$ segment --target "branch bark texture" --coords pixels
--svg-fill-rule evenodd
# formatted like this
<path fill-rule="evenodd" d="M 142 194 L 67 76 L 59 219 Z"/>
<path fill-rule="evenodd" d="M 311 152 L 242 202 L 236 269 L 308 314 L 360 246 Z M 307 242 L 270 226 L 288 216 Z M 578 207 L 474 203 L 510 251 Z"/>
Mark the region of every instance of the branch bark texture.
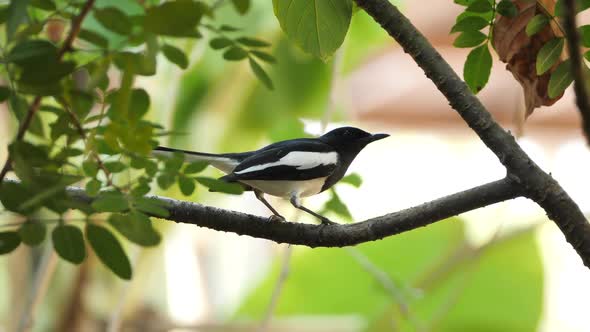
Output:
<path fill-rule="evenodd" d="M 590 226 L 581 210 L 557 182 L 540 168 L 519 146 L 512 135 L 501 127 L 467 86 L 428 41 L 397 8 L 387 0 L 355 0 L 358 6 L 363 9 L 392 36 L 423 70 L 426 75 L 446 97 L 450 104 L 476 133 L 488 148 L 494 152 L 509 174 L 522 187 L 525 196 L 533 200 L 545 210 L 549 218 L 554 221 L 577 252 L 586 266 L 590 268 Z"/>
<path fill-rule="evenodd" d="M 155 198 L 167 204 L 170 215 L 165 219 L 182 223 L 186 223 L 217 230 L 271 240 L 280 243 L 287 243 L 312 247 L 342 247 L 380 239 L 424 226 L 462 213 L 521 196 L 522 192 L 520 186 L 508 178 L 489 183 L 410 208 L 357 223 L 340 225 L 316 225 L 299 223 L 272 221 L 267 218 L 203 205 L 196 203 L 160 197 Z M 70 187 L 66 190 L 73 198 L 86 202 L 93 201 L 82 188 Z"/>

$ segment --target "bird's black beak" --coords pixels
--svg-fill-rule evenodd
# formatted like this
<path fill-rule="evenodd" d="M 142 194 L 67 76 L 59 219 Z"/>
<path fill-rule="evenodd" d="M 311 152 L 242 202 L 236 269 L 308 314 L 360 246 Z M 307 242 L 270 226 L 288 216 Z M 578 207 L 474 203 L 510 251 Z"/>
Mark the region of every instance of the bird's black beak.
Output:
<path fill-rule="evenodd" d="M 389 134 L 381 133 L 377 133 L 379 134 L 374 134 L 369 137 L 369 143 L 372 142 L 385 138 L 390 136 Z"/>

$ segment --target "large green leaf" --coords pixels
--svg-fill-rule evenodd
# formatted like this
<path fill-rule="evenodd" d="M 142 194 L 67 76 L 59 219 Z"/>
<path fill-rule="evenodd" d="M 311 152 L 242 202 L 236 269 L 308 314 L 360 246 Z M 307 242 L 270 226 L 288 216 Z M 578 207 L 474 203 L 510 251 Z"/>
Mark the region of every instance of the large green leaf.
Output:
<path fill-rule="evenodd" d="M 542 313 L 543 301 L 543 266 L 533 230 L 519 235 L 499 240 L 480 253 L 458 246 L 454 259 L 446 259 L 454 264 L 452 268 L 433 275 L 422 284 L 423 293 L 421 298 L 410 305 L 409 309 L 417 319 L 423 323 L 425 330 L 445 332 L 462 331 L 498 331 L 515 332 L 536 330 Z M 381 317 L 372 324 L 369 331 L 382 331 L 392 318 L 398 319 L 400 331 L 413 330 L 406 320 L 400 317 L 397 308 L 389 307 L 383 311 Z"/>
<path fill-rule="evenodd" d="M 125 35 L 131 33 L 132 27 L 132 23 L 130 19 L 125 12 L 115 7 L 107 7 L 100 9 L 94 9 L 94 16 L 103 26 L 109 30 L 118 34 Z"/>
<path fill-rule="evenodd" d="M 273 6 L 275 15 L 279 21 L 281 27 L 288 37 L 296 43 L 305 51 L 321 59 L 326 60 L 340 47 L 345 37 L 348 30 L 352 15 L 352 0 L 273 0 Z"/>
<path fill-rule="evenodd" d="M 53 245 L 58 255 L 65 260 L 75 264 L 80 264 L 84 259 L 86 255 L 84 242 L 82 233 L 79 228 L 69 225 L 59 225 L 52 231 L 52 237 Z"/>
<path fill-rule="evenodd" d="M 534 331 L 541 317 L 543 298 L 543 268 L 533 232 L 496 242 L 476 257 L 465 248 L 461 223 L 454 219 L 372 243 L 366 243 L 357 247 L 380 271 L 391 277 L 398 292 L 395 299 L 403 298 L 413 316 L 429 331 Z M 358 264 L 342 249 L 315 249 L 299 248 L 294 253 L 290 267 L 290 273 L 282 290 L 275 312 L 278 317 L 309 315 L 357 315 L 369 322 L 370 331 L 391 331 L 391 322 L 395 321 L 398 331 L 415 331 L 399 311 L 399 307 L 392 294 L 384 291 L 381 284 Z M 278 263 L 260 286 L 254 289 L 242 304 L 237 314 L 237 318 L 259 319 L 266 311 L 279 269 Z M 421 296 L 411 295 L 408 289 L 414 282 L 422 288 Z M 447 269 L 434 269 L 447 260 L 452 265 L 444 265 Z"/>
<path fill-rule="evenodd" d="M 104 227 L 88 223 L 86 227 L 86 236 L 92 248 L 101 262 L 119 277 L 126 280 L 130 280 L 132 276 L 132 272 L 131 265 L 127 256 L 120 243 L 110 231 Z"/>
<path fill-rule="evenodd" d="M 283 288 L 274 314 L 279 317 L 302 315 L 359 315 L 369 320 L 375 318 L 391 301 L 390 295 L 383 290 L 378 282 L 356 262 L 345 249 L 333 248 L 321 248 L 313 249 L 298 247 L 294 251 L 290 266 L 290 274 Z M 409 280 L 434 262 L 444 258 L 456 243 L 463 241 L 463 225 L 458 219 L 453 219 L 375 242 L 362 244 L 356 247 L 370 260 L 394 280 Z M 259 319 L 265 313 L 280 269 L 278 260 L 272 271 L 260 285 L 252 290 L 240 307 L 238 314 L 239 318 Z M 401 293 L 406 293 L 403 288 L 398 282 Z"/>

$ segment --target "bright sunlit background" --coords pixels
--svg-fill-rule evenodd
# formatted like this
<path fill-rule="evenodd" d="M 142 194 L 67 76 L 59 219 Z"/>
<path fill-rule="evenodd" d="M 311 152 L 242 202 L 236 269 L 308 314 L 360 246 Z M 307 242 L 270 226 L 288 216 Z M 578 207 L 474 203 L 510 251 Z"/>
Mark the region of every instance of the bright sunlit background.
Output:
<path fill-rule="evenodd" d="M 134 267 L 134 278 L 128 282 L 117 279 L 92 256 L 79 268 L 57 258 L 49 246 L 37 249 L 21 246 L 15 253 L 0 259 L 0 331 L 14 331 L 25 307 L 35 307 L 35 331 L 61 331 L 80 323 L 84 331 L 182 331 L 254 331 L 263 324 L 268 331 L 589 331 L 586 302 L 590 295 L 590 273 L 556 227 L 535 203 L 522 198 L 484 208 L 402 235 L 348 249 L 313 249 L 296 247 L 164 221 L 154 222 L 165 237 L 161 246 L 145 250 L 129 244 L 125 247 Z M 364 184 L 358 189 L 344 183 L 336 188 L 356 222 L 395 211 L 502 178 L 506 172 L 497 159 L 466 126 L 412 60 L 363 11 L 356 13 L 342 50 L 327 64 L 309 57 L 285 40 L 273 15 L 270 1 L 254 1 L 254 8 L 244 18 L 225 7 L 217 20 L 245 28 L 246 32 L 272 42 L 278 62 L 268 70 L 277 89 L 269 92 L 253 77 L 246 64 L 222 61 L 220 53 L 206 47 L 207 37 L 177 44 L 190 54 L 191 66 L 185 72 L 163 60 L 158 62 L 158 75 L 136 81 L 152 95 L 151 118 L 175 133 L 160 142 L 165 146 L 207 152 L 230 152 L 257 148 L 273 141 L 322 132 L 343 125 L 354 125 L 371 132 L 387 132 L 392 136 L 367 147 L 349 169 L 361 175 Z M 590 211 L 590 153 L 582 137 L 571 90 L 554 107 L 538 109 L 521 129 L 513 119 L 523 108 L 521 89 L 499 61 L 495 61 L 490 83 L 480 95 L 483 102 L 507 130 L 523 133 L 518 142 L 532 158 L 562 184 L 583 211 Z M 466 51 L 453 48 L 449 31 L 460 9 L 452 0 L 398 1 L 409 17 L 461 75 Z M 201 187 L 192 197 L 183 197 L 175 186 L 170 191 L 153 193 L 258 215 L 269 215 L 267 210 L 250 192 L 239 196 L 211 193 Z M 15 133 L 6 111 L 0 111 L 0 146 L 6 146 Z M 290 221 L 315 222 L 295 212 L 289 203 L 275 198 L 271 201 Z M 96 6 L 134 7 L 135 0 L 100 0 Z M 318 211 L 329 198 L 328 193 L 306 199 L 307 206 Z M 84 27 L 99 30 L 97 22 L 90 17 Z M 37 280 L 34 271 L 41 267 L 48 271 Z M 6 158 L 6 150 L 1 149 L 0 160 Z"/>

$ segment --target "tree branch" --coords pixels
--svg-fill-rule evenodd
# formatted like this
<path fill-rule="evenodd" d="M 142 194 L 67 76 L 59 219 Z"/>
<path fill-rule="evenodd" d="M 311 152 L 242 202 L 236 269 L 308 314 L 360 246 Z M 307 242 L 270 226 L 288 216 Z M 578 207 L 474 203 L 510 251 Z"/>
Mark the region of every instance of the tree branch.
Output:
<path fill-rule="evenodd" d="M 568 52 L 570 57 L 571 69 L 574 79 L 574 89 L 576 97 L 576 102 L 582 118 L 582 127 L 588 144 L 590 144 L 590 104 L 583 69 L 584 69 L 581 55 L 580 54 L 580 37 L 577 30 L 576 17 L 576 0 L 565 0 L 563 4 L 565 8 L 564 26 L 568 47 Z"/>
<path fill-rule="evenodd" d="M 80 32 L 82 23 L 84 19 L 89 13 L 95 2 L 95 0 L 87 0 L 87 1 L 82 8 L 78 16 L 73 19 L 71 28 L 62 46 L 58 51 L 57 57 L 60 61 L 67 52 L 71 50 L 74 41 Z M 22 140 L 35 115 L 41 106 L 42 96 L 36 96 L 30 106 L 27 113 L 24 118 L 19 127 L 16 138 L 17 141 Z M 11 158 L 9 155 L 0 173 L 0 184 L 10 169 L 11 163 Z"/>
<path fill-rule="evenodd" d="M 540 205 L 557 225 L 582 259 L 586 266 L 590 268 L 590 225 L 578 206 L 552 177 L 539 168 L 521 148 L 510 133 L 501 128 L 477 98 L 471 92 L 466 85 L 428 41 L 397 8 L 387 0 L 354 0 L 363 9 L 393 37 L 424 71 L 426 75 L 446 97 L 450 104 L 476 133 L 488 148 L 494 152 L 500 161 L 507 169 L 509 176 L 522 186 L 525 196 L 532 199 Z"/>
<path fill-rule="evenodd" d="M 353 224 L 333 225 L 316 225 L 300 223 L 273 221 L 267 218 L 203 205 L 196 203 L 155 196 L 156 199 L 166 204 L 170 213 L 166 219 L 180 223 L 186 223 L 217 230 L 271 240 L 280 243 L 287 243 L 312 247 L 343 247 L 380 239 L 424 226 L 462 213 L 521 196 L 522 192 L 519 185 L 508 178 L 489 183 L 410 208 Z M 92 201 L 82 188 L 68 187 L 67 192 L 72 198 L 88 203 Z"/>

